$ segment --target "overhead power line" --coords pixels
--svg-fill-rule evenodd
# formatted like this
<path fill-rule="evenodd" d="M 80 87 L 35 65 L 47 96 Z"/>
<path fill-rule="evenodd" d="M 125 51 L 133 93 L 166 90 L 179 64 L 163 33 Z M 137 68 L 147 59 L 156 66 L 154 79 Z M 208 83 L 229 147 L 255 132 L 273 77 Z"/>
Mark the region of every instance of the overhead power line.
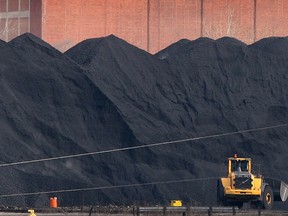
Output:
<path fill-rule="evenodd" d="M 107 150 L 98 151 L 85 153 L 77 154 L 62 156 L 47 158 L 31 160 L 16 162 L 8 163 L 4 164 L 0 164 L 0 167 L 4 167 L 34 163 L 50 161 L 66 159 L 73 158 L 102 154 L 109 153 L 118 152 L 143 148 L 162 146 L 166 145 L 183 143 L 192 141 L 196 141 L 206 139 L 217 138 L 232 135 L 247 133 L 272 129 L 284 127 L 288 127 L 288 124 L 280 124 L 282 125 L 277 125 L 259 128 L 250 129 L 232 132 L 203 136 L 191 138 L 163 142 L 134 146 L 119 148 Z"/>
<path fill-rule="evenodd" d="M 241 134 L 251 132 L 261 131 L 266 130 L 284 127 L 288 127 L 288 124 L 283 124 L 281 125 L 277 125 L 266 127 L 251 129 L 239 131 L 225 133 L 203 136 L 179 140 L 169 141 L 143 145 L 128 147 L 108 150 L 71 155 L 56 157 L 42 159 L 26 161 L 10 163 L 6 164 L 1 164 L 0 167 L 10 166 L 24 164 L 56 160 L 94 155 L 108 153 L 117 152 L 136 149 L 143 148 L 159 146 L 171 144 L 184 143 L 184 142 L 200 140 L 205 139 L 216 138 L 230 135 Z M 115 189 L 120 188 L 130 187 L 145 186 L 160 184 L 166 184 L 195 181 L 208 180 L 218 179 L 221 177 L 208 177 L 206 178 L 198 178 L 179 180 L 162 181 L 156 182 L 141 183 L 109 186 L 93 187 L 84 188 L 68 189 L 57 190 L 49 191 L 36 192 L 22 193 L 16 193 L 12 194 L 0 195 L 0 198 L 5 198 L 9 197 L 22 196 L 38 195 L 45 194 L 53 194 L 60 193 L 75 192 L 95 190 Z"/>
<path fill-rule="evenodd" d="M 0 195 L 0 198 L 5 198 L 9 197 L 22 196 L 41 195 L 46 194 L 54 194 L 72 192 L 77 192 L 84 191 L 97 190 L 114 189 L 131 187 L 146 186 L 161 184 L 167 184 L 185 182 L 198 181 L 211 180 L 215 179 L 219 179 L 221 177 L 208 177 L 206 178 L 196 178 L 180 180 L 161 181 L 157 182 L 140 183 L 132 184 L 119 185 L 109 186 L 94 187 L 84 188 L 69 189 L 63 190 L 46 191 L 40 192 L 21 193 L 9 194 L 4 195 Z"/>

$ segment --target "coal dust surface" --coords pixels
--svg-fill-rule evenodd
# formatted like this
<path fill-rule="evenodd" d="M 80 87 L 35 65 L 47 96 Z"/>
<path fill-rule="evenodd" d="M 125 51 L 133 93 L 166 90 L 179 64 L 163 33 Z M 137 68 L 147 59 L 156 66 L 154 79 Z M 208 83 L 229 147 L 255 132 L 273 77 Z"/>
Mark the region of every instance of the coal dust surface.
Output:
<path fill-rule="evenodd" d="M 93 152 L 109 151 L 106 153 L 66 159 L 1 167 L 0 205 L 34 206 L 41 207 L 49 205 L 49 197 L 57 196 L 61 206 L 102 205 L 110 204 L 125 205 L 139 204 L 144 205 L 167 204 L 173 199 L 181 199 L 187 205 L 216 205 L 216 183 L 218 178 L 226 174 L 225 160 L 235 153 L 244 157 L 252 157 L 255 170 L 263 175 L 288 181 L 287 144 L 288 138 L 287 127 L 283 127 L 176 143 L 143 148 L 108 152 L 112 150 L 221 134 L 251 129 L 288 124 L 288 38 L 266 38 L 251 45 L 247 45 L 233 38 L 222 38 L 217 40 L 202 38 L 192 41 L 186 39 L 178 41 L 156 54 L 152 55 L 113 35 L 101 38 L 85 40 L 63 54 L 42 40 L 30 34 L 24 34 L 7 43 L 0 40 L 0 119 L 1 141 L 0 164 Z M 34 193 L 35 194 L 6 197 L 4 195 Z M 72 190 L 88 188 L 95 190 Z M 55 191 L 52 193 L 42 193 L 47 191 Z"/>

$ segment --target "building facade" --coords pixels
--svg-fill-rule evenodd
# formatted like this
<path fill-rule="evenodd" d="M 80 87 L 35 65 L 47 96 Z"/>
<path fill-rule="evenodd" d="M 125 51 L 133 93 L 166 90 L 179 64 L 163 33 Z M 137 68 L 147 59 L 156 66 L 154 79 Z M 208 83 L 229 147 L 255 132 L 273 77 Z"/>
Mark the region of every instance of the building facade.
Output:
<path fill-rule="evenodd" d="M 36 0 L 0 0 L 0 39 L 5 41 L 9 41 L 17 36 L 22 34 L 26 32 L 35 32 L 35 34 L 39 36 L 42 31 L 39 29 L 41 17 L 41 2 Z M 38 26 L 36 26 L 36 22 L 38 22 Z M 38 4 L 38 7 L 34 7 Z"/>
<path fill-rule="evenodd" d="M 89 38 L 101 37 L 113 34 L 142 49 L 154 53 L 179 40 L 185 38 L 192 40 L 201 37 L 219 38 L 225 36 L 234 37 L 249 44 L 262 38 L 272 36 L 288 36 L 288 0 L 282 0 L 0 0 L 0 39 L 7 41 L 25 32 L 30 32 L 41 38 L 63 52 L 82 40 Z"/>

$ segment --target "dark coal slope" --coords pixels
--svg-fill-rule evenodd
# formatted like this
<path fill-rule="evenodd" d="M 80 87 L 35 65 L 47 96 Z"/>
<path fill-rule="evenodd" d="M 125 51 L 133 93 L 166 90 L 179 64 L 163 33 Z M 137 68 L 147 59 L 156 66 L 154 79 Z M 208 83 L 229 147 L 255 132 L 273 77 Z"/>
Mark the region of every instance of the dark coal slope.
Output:
<path fill-rule="evenodd" d="M 5 163 L 74 154 L 121 147 L 136 142 L 134 136 L 114 105 L 92 82 L 85 74 L 82 68 L 65 56 L 47 44 L 30 34 L 26 34 L 17 38 L 0 49 L 0 75 L 1 79 L 0 104 L 1 153 L 1 163 Z M 67 189 L 73 188 L 109 185 L 116 180 L 108 176 L 112 171 L 106 166 L 108 162 L 121 170 L 125 170 L 123 160 L 130 161 L 120 154 L 106 156 L 88 157 L 12 167 L 12 171 L 3 168 L 1 179 L 0 193 L 4 194 Z M 19 205 L 25 205 L 48 204 L 47 199 L 37 199 L 32 203 L 35 197 L 29 198 L 23 197 L 20 204 L 13 199 L 9 200 L 10 204 Z M 62 204 L 68 203 L 78 205 L 80 193 L 72 195 L 63 195 Z M 111 195 L 99 192 L 100 200 L 108 202 L 112 200 Z M 83 195 L 86 201 L 95 202 L 95 192 Z M 8 200 L 1 200 L 2 204 L 7 204 Z"/>
<path fill-rule="evenodd" d="M 174 127 L 175 121 L 174 116 L 170 116 L 170 112 L 166 112 L 166 106 L 169 106 L 170 102 L 166 95 L 163 95 L 162 88 L 173 88 L 169 75 L 167 74 L 168 66 L 148 53 L 141 50 L 112 35 L 105 38 L 93 40 L 88 40 L 83 42 L 66 52 L 65 54 L 84 67 L 88 70 L 88 75 L 101 90 L 117 107 L 133 132 L 139 141 L 146 143 L 153 142 L 165 139 L 169 139 L 168 131 L 178 130 L 178 126 Z M 181 105 L 175 103 L 174 107 L 181 109 Z M 165 83 L 172 86 L 161 86 L 160 84 Z M 158 128 L 157 132 L 154 128 Z"/>
<path fill-rule="evenodd" d="M 219 133 L 222 131 L 233 131 L 280 124 L 288 122 L 288 86 L 287 82 L 288 76 L 287 72 L 286 49 L 274 49 L 273 55 L 266 53 L 268 47 L 274 47 L 269 43 L 271 39 L 262 41 L 265 46 L 261 47 L 261 43 L 249 46 L 232 42 L 231 44 L 226 38 L 225 42 L 218 40 L 196 46 L 184 53 L 181 50 L 165 59 L 170 66 L 171 70 L 182 84 L 179 90 L 184 95 L 188 95 L 191 104 L 195 104 L 196 113 L 192 118 L 193 122 L 192 132 L 195 127 L 195 134 L 200 135 L 203 131 L 207 134 Z M 281 179 L 286 178 L 287 174 L 284 155 L 288 153 L 287 144 L 287 128 L 283 128 L 238 136 L 227 137 L 226 141 L 222 139 L 214 142 L 214 146 L 221 143 L 223 146 L 217 149 L 211 146 L 208 150 L 206 154 L 216 154 L 215 159 L 231 150 L 231 145 L 236 144 L 235 149 L 242 155 L 251 156 L 259 163 L 263 164 L 263 172 L 269 176 L 276 176 Z M 277 47 L 286 46 L 287 42 L 287 38 L 282 38 L 277 40 Z M 281 169 L 281 174 L 276 172 Z M 261 48 L 255 49 L 256 45 Z M 273 45 L 276 42 L 272 40 Z"/>
<path fill-rule="evenodd" d="M 77 45 L 65 53 L 69 57 L 87 69 L 87 75 L 115 105 L 139 141 L 147 143 L 188 138 L 280 124 L 288 122 L 287 73 L 288 64 L 286 60 L 284 51 L 279 50 L 277 56 L 267 54 L 261 49 L 256 49 L 232 38 L 225 38 L 214 40 L 204 38 L 189 42 L 185 40 L 173 45 L 153 56 L 128 44 L 124 41 L 114 36 L 110 36 L 99 40 L 88 40 Z M 165 180 L 201 177 L 217 176 L 225 174 L 224 162 L 225 158 L 236 152 L 242 156 L 254 157 L 256 163 L 262 164 L 262 171 L 267 175 L 282 178 L 287 175 L 288 166 L 284 162 L 285 156 L 288 152 L 287 143 L 287 128 L 277 129 L 223 137 L 216 139 L 201 140 L 196 142 L 149 149 L 152 152 L 131 152 L 130 157 L 135 157 L 135 163 L 140 166 L 148 180 Z M 215 200 L 215 184 L 211 181 L 196 181 L 188 184 L 158 185 L 148 190 L 155 190 L 155 196 L 167 201 L 176 197 L 210 203 Z M 150 159 L 145 161 L 145 157 Z"/>
<path fill-rule="evenodd" d="M 5 46 L 7 43 L 4 41 L 0 40 L 0 48 Z"/>
<path fill-rule="evenodd" d="M 92 40 L 85 41 L 65 53 L 78 63 L 87 68 L 87 74 L 101 90 L 117 107 L 123 118 L 127 123 L 135 136 L 142 143 L 150 143 L 160 141 L 175 139 L 179 137 L 179 129 L 185 129 L 178 122 L 182 120 L 176 115 L 171 115 L 173 108 L 175 113 L 185 112 L 185 108 L 179 103 L 177 103 L 177 92 L 173 92 L 174 84 L 173 77 L 168 76 L 169 70 L 168 65 L 154 57 L 150 54 L 139 49 L 112 35 L 102 39 L 101 42 Z M 191 178 L 195 176 L 197 171 L 188 169 L 194 166 L 191 160 L 182 155 L 181 151 L 175 151 L 175 147 L 170 148 L 155 148 L 130 151 L 127 157 L 132 159 L 132 164 L 126 163 L 126 170 L 139 170 L 140 172 L 131 177 L 131 183 L 136 182 L 143 183 L 147 182 L 173 180 L 184 178 Z M 137 196 L 136 201 L 147 202 L 160 202 L 166 201 L 176 196 L 175 191 L 185 194 L 185 187 L 175 185 L 173 190 L 169 189 L 172 186 L 167 184 L 149 187 L 148 189 L 144 187 L 139 188 L 140 193 L 136 194 L 133 190 L 123 194 L 122 200 L 132 201 L 128 196 Z M 84 58 L 81 50 L 91 55 Z M 163 92 L 163 89 L 170 89 L 169 93 Z M 187 132 L 187 130 L 183 130 L 182 134 Z M 199 190 L 196 194 L 200 194 Z"/>

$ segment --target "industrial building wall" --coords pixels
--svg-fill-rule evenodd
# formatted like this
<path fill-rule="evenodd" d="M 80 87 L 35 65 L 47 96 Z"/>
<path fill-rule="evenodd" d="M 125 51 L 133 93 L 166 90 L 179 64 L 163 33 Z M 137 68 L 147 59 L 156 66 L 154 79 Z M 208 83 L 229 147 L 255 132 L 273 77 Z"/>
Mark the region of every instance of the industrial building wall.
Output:
<path fill-rule="evenodd" d="M 235 37 L 249 44 L 264 37 L 273 36 L 286 36 L 288 32 L 287 24 L 288 18 L 288 0 L 283 0 L 0 0 L 0 39 L 7 41 L 24 32 L 30 32 L 42 38 L 60 50 L 64 51 L 79 42 L 85 39 L 105 36 L 113 34 L 144 50 L 154 53 L 183 38 L 194 39 L 201 37 L 219 38 L 225 36 Z"/>
<path fill-rule="evenodd" d="M 25 32 L 31 31 L 30 30 L 30 11 L 29 4 L 30 6 L 29 0 L 0 0 L 0 39 L 6 41 L 8 41 Z"/>
<path fill-rule="evenodd" d="M 106 36 L 110 34 L 114 34 L 143 49 L 147 49 L 147 0 L 66 0 L 43 0 L 43 31 L 42 29 L 43 38 L 61 50 L 66 49 L 78 42 L 84 39 L 98 37 Z"/>
<path fill-rule="evenodd" d="M 43 39 L 54 45 L 61 50 L 65 50 L 70 47 L 86 38 L 101 37 L 113 34 L 149 52 L 154 53 L 183 38 L 192 39 L 203 37 L 219 38 L 225 36 L 235 37 L 249 44 L 264 37 L 273 36 L 286 36 L 288 33 L 287 23 L 288 19 L 288 0 L 60 0 L 43 0 L 43 28 L 42 33 Z"/>
<path fill-rule="evenodd" d="M 41 0 L 0 0 L 0 39 L 5 41 L 9 41 L 18 36 L 24 33 L 29 32 L 41 37 L 41 18 L 42 8 L 41 10 L 42 5 Z"/>

